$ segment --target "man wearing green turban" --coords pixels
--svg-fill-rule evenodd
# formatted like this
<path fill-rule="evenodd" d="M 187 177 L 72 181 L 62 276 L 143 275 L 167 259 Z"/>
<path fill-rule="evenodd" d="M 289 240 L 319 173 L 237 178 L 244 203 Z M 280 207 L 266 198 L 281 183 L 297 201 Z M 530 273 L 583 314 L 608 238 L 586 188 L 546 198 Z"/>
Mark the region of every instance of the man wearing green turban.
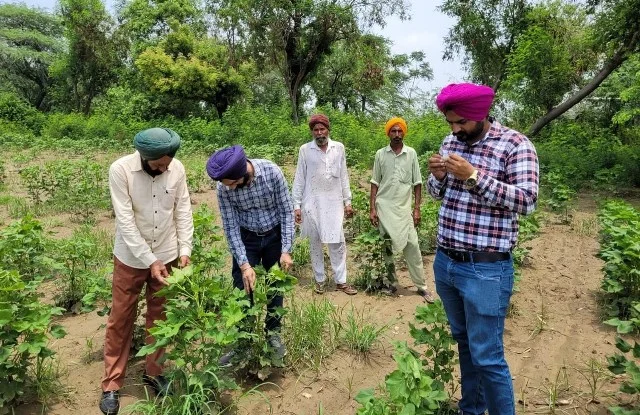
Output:
<path fill-rule="evenodd" d="M 116 219 L 116 231 L 114 247 L 114 265 L 112 291 L 112 310 L 107 323 L 104 346 L 105 373 L 102 382 L 102 396 L 99 407 L 105 415 L 117 414 L 119 410 L 119 391 L 124 382 L 136 314 L 138 297 L 145 283 L 147 304 L 146 323 L 147 330 L 152 326 L 154 321 L 164 319 L 165 298 L 153 295 L 165 285 L 172 266 L 185 266 L 189 264 L 192 249 L 193 223 L 190 198 L 187 187 L 185 170 L 182 163 L 174 157 L 180 146 L 180 137 L 174 130 L 163 128 L 152 128 L 137 133 L 133 142 L 136 151 L 114 162 L 109 169 L 109 186 Z M 159 396 L 168 393 L 168 383 L 162 375 L 163 348 L 146 357 L 144 383 L 152 387 Z M 146 344 L 153 342 L 153 338 L 147 334 Z"/>

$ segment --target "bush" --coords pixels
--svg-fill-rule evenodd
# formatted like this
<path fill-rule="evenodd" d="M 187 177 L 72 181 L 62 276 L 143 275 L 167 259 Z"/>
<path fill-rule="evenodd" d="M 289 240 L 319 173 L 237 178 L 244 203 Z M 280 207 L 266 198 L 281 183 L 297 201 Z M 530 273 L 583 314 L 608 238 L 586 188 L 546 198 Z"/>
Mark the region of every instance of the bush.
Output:
<path fill-rule="evenodd" d="M 39 133 L 46 117 L 45 115 L 41 113 L 34 107 L 14 94 L 7 92 L 0 92 L 0 119 L 12 122 L 27 128 L 32 132 Z"/>
<path fill-rule="evenodd" d="M 49 334 L 55 338 L 61 338 L 66 334 L 61 326 L 52 324 L 52 317 L 62 314 L 63 309 L 42 303 L 37 292 L 39 280 L 25 282 L 16 271 L 8 271 L 0 268 L 0 378 L 2 382 L 0 389 L 0 408 L 12 405 L 18 398 L 24 394 L 32 383 L 37 383 L 42 372 L 33 368 L 43 368 L 43 362 L 53 356 L 54 352 L 48 348 Z M 30 377 L 29 373 L 34 373 L 36 378 Z"/>

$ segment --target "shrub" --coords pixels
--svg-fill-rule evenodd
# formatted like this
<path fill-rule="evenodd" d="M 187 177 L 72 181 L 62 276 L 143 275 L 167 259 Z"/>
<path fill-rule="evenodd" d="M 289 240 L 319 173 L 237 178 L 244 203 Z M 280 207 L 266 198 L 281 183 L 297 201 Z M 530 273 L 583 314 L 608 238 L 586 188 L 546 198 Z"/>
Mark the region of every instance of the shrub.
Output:
<path fill-rule="evenodd" d="M 0 377 L 2 381 L 0 388 L 0 408 L 11 405 L 28 389 L 30 384 L 37 383 L 38 379 L 30 378 L 29 373 L 34 373 L 36 377 L 44 374 L 40 371 L 31 369 L 38 367 L 43 367 L 43 362 L 53 356 L 54 352 L 48 348 L 49 335 L 55 338 L 61 338 L 66 334 L 61 326 L 52 324 L 52 317 L 62 314 L 63 309 L 42 303 L 37 292 L 40 280 L 35 279 L 28 282 L 24 281 L 17 272 L 0 269 Z"/>

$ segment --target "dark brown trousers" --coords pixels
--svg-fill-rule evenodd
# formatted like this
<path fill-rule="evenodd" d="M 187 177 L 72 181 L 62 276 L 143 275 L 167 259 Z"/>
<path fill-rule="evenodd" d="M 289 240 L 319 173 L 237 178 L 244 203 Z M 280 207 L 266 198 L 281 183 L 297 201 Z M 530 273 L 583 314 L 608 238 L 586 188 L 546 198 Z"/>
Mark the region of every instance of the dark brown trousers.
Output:
<path fill-rule="evenodd" d="M 126 366 L 129 358 L 134 326 L 137 315 L 137 306 L 139 294 L 146 282 L 146 295 L 147 309 L 145 326 L 147 330 L 146 344 L 153 343 L 153 337 L 148 334 L 148 329 L 152 327 L 155 320 L 165 320 L 164 310 L 165 298 L 153 295 L 164 286 L 151 277 L 150 269 L 140 269 L 129 267 L 114 257 L 114 266 L 112 292 L 112 309 L 107 322 L 104 346 L 104 354 L 105 372 L 102 381 L 102 391 L 109 391 L 119 390 L 123 385 L 126 373 Z M 156 376 L 161 374 L 163 369 L 162 365 L 158 363 L 164 355 L 165 349 L 161 348 L 152 354 L 146 356 L 145 369 L 147 375 Z M 167 270 L 171 273 L 171 264 L 167 264 Z"/>

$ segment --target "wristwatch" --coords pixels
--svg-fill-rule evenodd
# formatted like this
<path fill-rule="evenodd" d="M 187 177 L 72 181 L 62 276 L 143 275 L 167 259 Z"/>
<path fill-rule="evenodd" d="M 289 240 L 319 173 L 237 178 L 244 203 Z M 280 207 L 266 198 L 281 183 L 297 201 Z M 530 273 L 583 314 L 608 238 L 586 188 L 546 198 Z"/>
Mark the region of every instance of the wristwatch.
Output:
<path fill-rule="evenodd" d="M 478 171 L 477 169 L 474 169 L 471 175 L 464 182 L 464 187 L 469 190 L 473 188 L 477 185 L 477 181 Z"/>

